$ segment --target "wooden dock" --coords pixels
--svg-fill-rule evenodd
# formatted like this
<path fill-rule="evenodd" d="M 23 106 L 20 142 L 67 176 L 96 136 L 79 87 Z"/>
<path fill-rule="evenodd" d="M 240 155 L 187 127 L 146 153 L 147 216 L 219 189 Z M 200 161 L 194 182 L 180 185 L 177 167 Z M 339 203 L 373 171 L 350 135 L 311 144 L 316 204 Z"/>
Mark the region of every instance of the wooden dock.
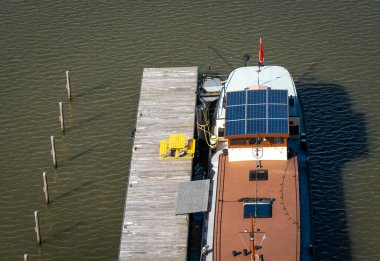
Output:
<path fill-rule="evenodd" d="M 196 90 L 197 82 L 197 67 L 186 67 L 184 68 L 144 68 L 137 119 L 135 137 L 125 205 L 119 256 L 119 261 L 158 260 L 166 261 L 175 260 L 185 261 L 187 254 L 188 226 L 187 215 L 175 215 L 175 205 L 178 188 L 178 184 L 190 180 L 192 171 L 192 159 L 162 160 L 159 155 L 159 144 L 161 139 L 168 139 L 171 133 L 185 133 L 188 139 L 193 138 L 195 118 Z"/>

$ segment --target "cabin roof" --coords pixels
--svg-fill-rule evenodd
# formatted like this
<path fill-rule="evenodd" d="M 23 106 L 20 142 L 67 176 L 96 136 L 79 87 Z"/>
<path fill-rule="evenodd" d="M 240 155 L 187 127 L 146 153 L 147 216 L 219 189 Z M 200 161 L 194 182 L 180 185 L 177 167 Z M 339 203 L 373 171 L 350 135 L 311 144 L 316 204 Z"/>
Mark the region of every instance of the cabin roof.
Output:
<path fill-rule="evenodd" d="M 247 66 L 238 68 L 231 72 L 225 84 L 227 92 L 237 91 L 252 87 L 253 86 L 262 85 L 267 86 L 272 89 L 285 89 L 289 90 L 288 95 L 296 96 L 296 92 L 293 80 L 288 70 L 280 66 L 264 66 L 260 67 L 254 66 Z"/>

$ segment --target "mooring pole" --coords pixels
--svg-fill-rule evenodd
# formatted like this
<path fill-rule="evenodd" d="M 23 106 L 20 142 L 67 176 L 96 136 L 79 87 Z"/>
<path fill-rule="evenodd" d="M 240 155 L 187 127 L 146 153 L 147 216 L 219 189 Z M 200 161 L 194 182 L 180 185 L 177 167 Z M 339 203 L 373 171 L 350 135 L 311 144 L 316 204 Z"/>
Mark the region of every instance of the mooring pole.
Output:
<path fill-rule="evenodd" d="M 39 221 L 38 211 L 36 211 L 34 212 L 35 220 L 35 230 L 37 238 L 38 245 L 39 244 L 41 244 L 40 226 Z"/>
<path fill-rule="evenodd" d="M 69 71 L 66 71 L 66 87 L 69 101 L 70 100 L 72 99 L 71 94 L 70 79 L 69 75 Z"/>
<path fill-rule="evenodd" d="M 49 204 L 50 201 L 49 194 L 48 184 L 46 172 L 43 172 L 43 179 L 44 185 L 43 189 L 45 196 L 46 203 Z"/>
<path fill-rule="evenodd" d="M 60 114 L 59 118 L 61 126 L 61 131 L 64 132 L 65 132 L 64 118 L 63 107 L 63 103 L 61 102 L 59 102 L 59 106 Z"/>
<path fill-rule="evenodd" d="M 24 261 L 28 261 L 28 254 L 24 254 Z"/>
<path fill-rule="evenodd" d="M 55 147 L 55 143 L 54 136 L 51 136 L 51 153 L 53 161 L 54 167 L 57 167 L 56 152 Z"/>

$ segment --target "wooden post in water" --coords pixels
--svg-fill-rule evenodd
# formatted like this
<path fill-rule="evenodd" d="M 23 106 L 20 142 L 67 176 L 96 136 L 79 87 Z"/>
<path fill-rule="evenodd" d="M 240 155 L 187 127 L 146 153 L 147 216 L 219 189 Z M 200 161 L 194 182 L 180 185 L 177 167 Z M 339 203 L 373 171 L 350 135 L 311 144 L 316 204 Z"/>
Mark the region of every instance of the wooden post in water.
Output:
<path fill-rule="evenodd" d="M 66 86 L 68 97 L 69 101 L 70 100 L 72 99 L 71 94 L 70 79 L 69 75 L 69 71 L 66 71 L 66 83 L 67 81 Z"/>
<path fill-rule="evenodd" d="M 55 143 L 54 136 L 51 136 L 51 153 L 53 161 L 54 167 L 57 167 L 56 152 L 55 147 Z"/>
<path fill-rule="evenodd" d="M 45 196 L 46 203 L 49 204 L 50 200 L 49 198 L 49 194 L 48 185 L 46 172 L 43 172 L 43 179 L 44 185 L 43 189 Z"/>
<path fill-rule="evenodd" d="M 61 131 L 64 132 L 65 132 L 64 118 L 63 107 L 63 103 L 61 102 L 59 102 L 60 115 L 59 118 L 61 125 Z"/>
<path fill-rule="evenodd" d="M 28 261 L 28 254 L 24 254 L 24 261 Z"/>
<path fill-rule="evenodd" d="M 40 226 L 39 221 L 38 211 L 36 211 L 34 212 L 35 220 L 35 230 L 37 238 L 38 245 L 39 244 L 41 244 Z"/>

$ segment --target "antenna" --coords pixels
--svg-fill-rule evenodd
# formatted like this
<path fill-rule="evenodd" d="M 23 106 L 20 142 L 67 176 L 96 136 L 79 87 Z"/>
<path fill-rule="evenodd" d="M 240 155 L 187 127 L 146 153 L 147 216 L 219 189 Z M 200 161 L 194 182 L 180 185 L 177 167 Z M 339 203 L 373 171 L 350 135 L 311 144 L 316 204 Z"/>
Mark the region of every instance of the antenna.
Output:
<path fill-rule="evenodd" d="M 220 58 L 228 65 L 234 70 L 236 68 L 230 64 L 220 53 L 225 53 L 223 54 L 230 55 L 225 52 L 217 49 L 211 46 L 208 46 L 208 48 L 214 51 L 219 57 Z M 230 56 L 229 58 L 234 58 Z"/>
<path fill-rule="evenodd" d="M 258 72 L 258 78 L 257 76 L 258 81 L 257 85 L 260 86 L 260 79 L 259 81 L 260 75 L 260 71 L 261 73 L 260 66 L 260 62 L 258 62 L 258 69 L 257 74 Z"/>

